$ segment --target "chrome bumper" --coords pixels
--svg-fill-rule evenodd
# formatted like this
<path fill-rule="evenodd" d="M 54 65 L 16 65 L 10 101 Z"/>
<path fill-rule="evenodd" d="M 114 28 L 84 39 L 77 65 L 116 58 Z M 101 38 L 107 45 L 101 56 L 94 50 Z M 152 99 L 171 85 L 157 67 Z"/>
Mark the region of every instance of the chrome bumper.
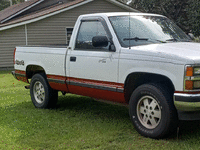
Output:
<path fill-rule="evenodd" d="M 174 96 L 174 104 L 177 109 L 177 110 L 184 111 L 197 111 L 199 110 L 200 112 L 200 94 L 189 94 L 175 93 Z"/>
<path fill-rule="evenodd" d="M 180 120 L 200 120 L 200 94 L 195 94 L 179 93 L 175 93 L 174 96 L 174 104 L 177 110 L 178 114 Z"/>

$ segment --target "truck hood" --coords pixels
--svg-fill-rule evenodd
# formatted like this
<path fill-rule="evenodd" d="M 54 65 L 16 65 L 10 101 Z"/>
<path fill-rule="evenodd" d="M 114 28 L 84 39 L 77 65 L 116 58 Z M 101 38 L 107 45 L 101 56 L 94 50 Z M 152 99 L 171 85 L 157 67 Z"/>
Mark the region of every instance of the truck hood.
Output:
<path fill-rule="evenodd" d="M 175 42 L 173 43 L 167 43 L 157 44 L 145 45 L 141 46 L 131 47 L 131 50 L 135 51 L 136 53 L 138 52 L 142 55 L 150 56 L 162 58 L 166 61 L 172 61 L 170 62 L 185 64 L 185 63 L 200 64 L 200 43 L 188 42 Z"/>

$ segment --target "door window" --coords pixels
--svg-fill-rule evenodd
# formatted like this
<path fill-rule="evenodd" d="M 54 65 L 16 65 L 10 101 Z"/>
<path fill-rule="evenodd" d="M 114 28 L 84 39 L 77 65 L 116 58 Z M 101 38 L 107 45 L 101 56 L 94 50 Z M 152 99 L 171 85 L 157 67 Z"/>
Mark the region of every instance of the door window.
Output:
<path fill-rule="evenodd" d="M 103 47 L 99 48 L 93 47 L 92 42 L 92 38 L 95 36 L 106 36 L 108 37 L 106 32 L 101 22 L 99 21 L 84 21 L 86 22 L 82 22 L 78 33 L 76 41 L 75 50 L 81 50 L 98 51 L 108 51 L 109 47 L 109 44 L 107 47 Z"/>

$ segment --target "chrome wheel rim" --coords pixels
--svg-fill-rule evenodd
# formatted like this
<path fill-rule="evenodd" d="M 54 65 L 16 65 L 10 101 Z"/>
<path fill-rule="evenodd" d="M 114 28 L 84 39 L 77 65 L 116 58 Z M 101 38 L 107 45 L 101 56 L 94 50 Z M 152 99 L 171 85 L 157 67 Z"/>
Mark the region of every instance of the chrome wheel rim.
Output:
<path fill-rule="evenodd" d="M 41 82 L 37 81 L 37 83 L 36 81 L 33 88 L 33 92 L 36 102 L 40 104 L 44 102 L 45 96 L 45 92 L 43 84 Z"/>
<path fill-rule="evenodd" d="M 144 96 L 141 98 L 140 99 L 137 104 L 137 116 L 141 124 L 148 129 L 153 129 L 157 127 L 160 122 L 161 118 L 161 108 L 157 101 L 151 96 Z"/>

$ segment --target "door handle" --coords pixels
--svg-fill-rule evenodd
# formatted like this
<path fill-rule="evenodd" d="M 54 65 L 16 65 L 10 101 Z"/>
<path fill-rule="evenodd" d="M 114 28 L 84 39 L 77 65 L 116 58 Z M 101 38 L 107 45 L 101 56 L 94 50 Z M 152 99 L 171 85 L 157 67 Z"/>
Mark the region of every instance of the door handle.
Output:
<path fill-rule="evenodd" d="M 76 62 L 76 57 L 70 57 L 70 61 L 72 62 Z"/>

